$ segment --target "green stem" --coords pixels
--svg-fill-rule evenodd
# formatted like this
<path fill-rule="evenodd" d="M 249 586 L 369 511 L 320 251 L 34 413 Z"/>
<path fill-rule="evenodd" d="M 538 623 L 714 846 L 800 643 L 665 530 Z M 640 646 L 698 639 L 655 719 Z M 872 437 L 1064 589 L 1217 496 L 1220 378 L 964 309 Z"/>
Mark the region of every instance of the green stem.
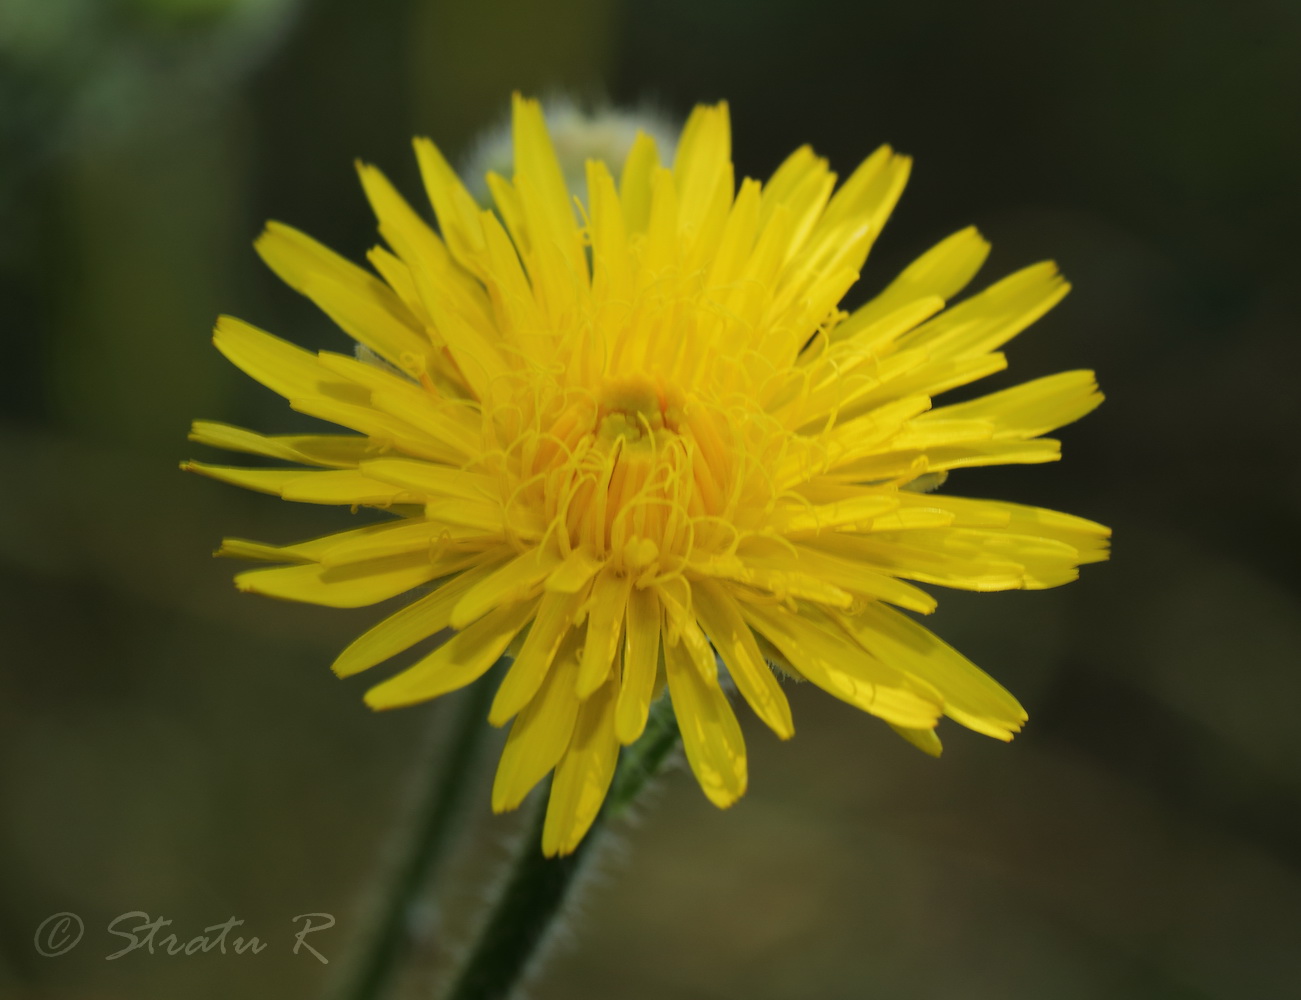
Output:
<path fill-rule="evenodd" d="M 451 842 L 456 817 L 473 786 L 477 760 L 487 728 L 486 718 L 494 687 L 484 678 L 465 691 L 448 745 L 432 759 L 442 761 L 438 781 L 426 774 L 429 795 L 421 802 L 418 813 L 412 817 L 410 839 L 401 862 L 394 871 L 365 952 L 341 990 L 334 994 L 340 1000 L 377 1000 L 388 992 L 398 967 L 411 947 L 409 918 L 431 876 Z"/>
<path fill-rule="evenodd" d="M 511 994 L 542 947 L 571 894 L 577 877 L 593 852 L 607 820 L 622 815 L 649 783 L 677 744 L 678 730 L 668 698 L 661 698 L 653 709 L 643 736 L 623 753 L 602 811 L 576 850 L 569 857 L 545 858 L 540 847 L 546 811 L 546 797 L 540 797 L 532 823 L 519 847 L 512 870 L 472 950 L 447 996 L 448 1000 L 502 1000 Z"/>

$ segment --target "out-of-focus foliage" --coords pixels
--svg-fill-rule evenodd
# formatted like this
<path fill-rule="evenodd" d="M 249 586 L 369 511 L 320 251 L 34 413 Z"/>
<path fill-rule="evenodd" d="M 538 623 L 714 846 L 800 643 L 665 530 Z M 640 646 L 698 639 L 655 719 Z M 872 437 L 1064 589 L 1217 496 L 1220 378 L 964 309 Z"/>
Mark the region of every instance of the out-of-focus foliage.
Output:
<path fill-rule="evenodd" d="M 764 177 L 793 146 L 809 141 L 843 172 L 883 140 L 916 156 L 912 184 L 863 273 L 864 294 L 940 237 L 975 222 L 995 243 L 988 278 L 1054 256 L 1077 287 L 1065 303 L 1011 346 L 1009 382 L 1072 367 L 1096 367 L 1109 402 L 1066 433 L 1061 466 L 967 471 L 948 488 L 1069 509 L 1115 526 L 1115 558 L 1059 592 L 942 596 L 936 628 L 1020 695 L 1032 721 L 1010 747 L 948 731 L 944 760 L 930 761 L 852 711 L 793 690 L 798 739 L 783 745 L 751 726 L 754 787 L 732 811 L 714 812 L 683 775 L 670 778 L 581 920 L 581 946 L 562 955 L 539 997 L 1095 998 L 1291 996 L 1301 920 L 1301 745 L 1293 736 L 1301 689 L 1297 562 L 1301 501 L 1297 268 L 1301 7 L 1280 2 L 1045 5 L 938 2 L 847 7 L 822 0 L 439 2 L 432 0 L 8 0 L 0 9 L 0 660 L 0 995 L 7 997 L 312 996 L 354 939 L 417 761 L 436 750 L 449 705 L 375 716 L 326 667 L 334 652 L 376 616 L 241 599 L 230 586 L 231 565 L 206 560 L 221 533 L 288 542 L 338 527 L 342 513 L 279 503 L 180 475 L 190 417 L 289 428 L 281 401 L 231 372 L 207 341 L 216 313 L 229 311 L 309 347 L 347 348 L 326 319 L 264 271 L 249 245 L 266 217 L 292 222 L 357 260 L 377 238 L 350 162 L 378 162 L 413 199 L 420 191 L 407 138 L 425 133 L 464 158 L 478 129 L 500 120 L 511 89 L 651 105 L 678 116 L 699 100 L 731 100 L 740 169 Z M 487 817 L 487 776 L 457 864 L 440 882 L 412 987 L 440 974 L 512 823 Z M 110 919 L 132 909 L 170 918 L 184 938 L 235 915 L 270 944 L 259 957 L 128 955 L 111 963 Z M 87 938 L 61 959 L 36 954 L 32 934 L 48 914 L 80 913 Z M 292 953 L 293 916 L 331 911 L 339 924 L 317 940 L 331 966 Z"/>

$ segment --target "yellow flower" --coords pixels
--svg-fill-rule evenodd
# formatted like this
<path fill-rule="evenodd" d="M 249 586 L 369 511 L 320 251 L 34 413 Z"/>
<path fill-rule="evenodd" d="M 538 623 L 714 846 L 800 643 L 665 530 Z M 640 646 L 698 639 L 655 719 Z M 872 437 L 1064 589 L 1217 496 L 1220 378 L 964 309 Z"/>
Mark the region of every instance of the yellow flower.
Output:
<path fill-rule="evenodd" d="M 1040 436 L 1084 415 L 1101 401 L 1091 371 L 1065 372 L 958 404 L 933 408 L 932 397 L 1003 369 L 1002 345 L 1059 301 L 1069 288 L 1051 262 L 1031 266 L 946 309 L 981 265 L 989 247 L 973 228 L 952 235 L 912 264 L 881 294 L 849 315 L 837 309 L 906 183 L 910 160 L 881 147 L 842 183 L 807 146 L 790 155 L 766 184 L 733 178 L 727 105 L 697 108 L 686 124 L 671 169 L 660 165 L 654 141 L 639 135 L 617 182 L 603 162 L 587 162 L 587 204 L 570 197 L 538 104 L 516 97 L 513 111 L 514 179 L 488 176 L 497 211 L 482 211 L 432 142 L 414 144 L 440 237 L 372 166 L 358 168 L 384 240 L 365 271 L 292 228 L 272 222 L 256 244 L 266 263 L 359 342 L 359 357 L 305 351 L 231 317 L 218 321 L 214 343 L 229 360 L 299 409 L 357 434 L 271 436 L 200 420 L 193 441 L 293 462 L 291 467 L 246 469 L 187 462 L 195 472 L 295 501 L 382 509 L 395 517 L 284 548 L 228 539 L 221 553 L 284 564 L 238 574 L 240 590 L 337 607 L 366 606 L 421 587 L 428 590 L 353 642 L 333 664 L 341 677 L 367 669 L 448 628 L 451 638 L 365 695 L 377 710 L 421 702 L 476 681 L 505 653 L 514 658 L 490 708 L 493 725 L 512 724 L 492 792 L 494 810 L 512 809 L 554 769 L 542 848 L 548 855 L 572 852 L 601 808 L 620 749 L 641 735 L 652 701 L 666 684 L 694 774 L 711 802 L 726 808 L 746 790 L 746 753 L 726 682 L 780 738 L 794 734 L 790 708 L 772 665 L 880 718 L 927 752 L 939 753 L 938 717 L 1007 741 L 1027 717 L 1015 698 L 901 610 L 928 614 L 937 601 L 912 581 L 982 591 L 1056 586 L 1076 578 L 1078 565 L 1106 558 L 1107 529 L 1084 519 L 1039 508 L 925 492 L 954 468 L 1056 460 L 1060 444 Z"/>

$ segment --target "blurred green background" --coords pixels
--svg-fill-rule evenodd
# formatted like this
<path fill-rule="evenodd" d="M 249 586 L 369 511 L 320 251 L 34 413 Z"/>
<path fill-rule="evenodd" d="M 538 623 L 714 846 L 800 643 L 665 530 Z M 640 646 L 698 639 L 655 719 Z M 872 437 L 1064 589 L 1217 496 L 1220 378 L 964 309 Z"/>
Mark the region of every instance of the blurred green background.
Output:
<path fill-rule="evenodd" d="M 783 745 L 748 718 L 752 791 L 728 813 L 712 809 L 683 770 L 668 777 L 637 828 L 623 830 L 535 995 L 540 998 L 1279 998 L 1301 995 L 1301 668 L 1296 566 L 1301 505 L 1297 234 L 1301 227 L 1301 6 L 1291 2 L 833 3 L 829 0 L 496 0 L 475 4 L 406 0 L 8 0 L 0 5 L 0 756 L 0 997 L 30 998 L 318 997 L 352 941 L 423 759 L 436 753 L 455 706 L 441 703 L 375 717 L 360 702 L 367 679 L 339 683 L 327 670 L 335 651 L 377 617 L 237 596 L 228 564 L 207 558 L 222 534 L 288 542 L 339 526 L 343 512 L 292 506 L 178 473 L 192 416 L 276 431 L 299 426 L 280 400 L 230 369 L 208 343 L 213 317 L 228 311 L 310 347 L 348 348 L 340 332 L 263 268 L 249 245 L 267 217 L 292 222 L 356 260 L 377 238 L 350 161 L 377 162 L 412 196 L 419 189 L 408 137 L 428 133 L 454 156 L 505 111 L 510 90 L 649 104 L 680 117 L 698 100 L 731 100 L 738 171 L 764 178 L 790 149 L 809 141 L 843 173 L 883 140 L 917 157 L 912 183 L 854 294 L 859 300 L 941 236 L 975 222 L 995 244 L 983 281 L 1053 256 L 1077 286 L 1065 303 L 1014 343 L 1004 384 L 1073 367 L 1096 367 L 1109 402 L 1065 435 L 1065 463 L 956 474 L 948 490 L 1061 507 L 1115 526 L 1115 558 L 1061 591 L 943 596 L 932 626 L 1020 695 L 1032 722 L 1010 747 L 946 726 L 944 760 L 927 759 L 872 720 L 814 691 L 792 690 L 798 737 Z M 428 996 L 515 824 L 487 816 L 487 765 L 455 859 L 438 881 L 407 995 Z M 105 956 L 121 944 L 104 927 L 131 909 L 169 918 L 184 939 L 235 914 L 270 945 L 260 956 Z M 55 911 L 81 914 L 87 938 L 59 959 L 37 955 L 32 934 Z M 293 916 L 332 912 L 338 926 L 312 939 L 332 964 L 291 953 Z"/>

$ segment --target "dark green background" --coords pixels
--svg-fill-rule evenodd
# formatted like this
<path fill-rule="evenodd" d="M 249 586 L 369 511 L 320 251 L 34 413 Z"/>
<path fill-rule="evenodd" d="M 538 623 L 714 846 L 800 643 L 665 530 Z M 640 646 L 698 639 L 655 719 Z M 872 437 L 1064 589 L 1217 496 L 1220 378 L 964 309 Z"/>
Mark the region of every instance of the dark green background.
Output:
<path fill-rule="evenodd" d="M 361 927 L 363 904 L 423 758 L 436 750 L 450 707 L 435 704 L 375 717 L 360 702 L 367 679 L 339 683 L 327 670 L 335 651 L 376 617 L 239 596 L 209 553 L 223 534 L 289 542 L 345 523 L 346 513 L 292 506 L 178 473 L 195 415 L 276 431 L 298 425 L 280 400 L 233 371 L 208 344 L 213 317 L 229 311 L 309 347 L 346 347 L 341 333 L 261 267 L 249 244 L 269 216 L 300 226 L 356 260 L 376 237 L 350 161 L 377 162 L 412 196 L 419 189 L 408 137 L 428 133 L 453 155 L 505 109 L 510 89 L 651 102 L 678 117 L 700 100 L 731 100 L 738 171 L 763 178 L 796 144 L 810 142 L 844 173 L 883 140 L 917 157 L 911 186 L 865 271 L 859 298 L 940 237 L 975 222 L 996 247 L 982 281 L 1052 256 L 1077 286 L 1066 302 L 1012 345 L 1009 382 L 1073 367 L 1095 367 L 1109 402 L 1065 435 L 1063 464 L 959 473 L 947 490 L 1061 507 L 1115 526 L 1115 558 L 1061 591 L 996 595 L 945 594 L 930 624 L 1018 693 L 1032 722 L 1010 747 L 946 725 L 944 760 L 926 759 L 879 724 L 811 690 L 792 690 L 798 737 L 783 745 L 749 718 L 752 790 L 732 811 L 716 812 L 679 770 L 596 878 L 538 998 L 1224 998 L 1297 996 L 1301 934 L 1301 616 L 1296 612 L 1301 451 L 1298 447 L 1301 7 L 1291 2 L 839 3 L 805 0 L 447 4 L 425 0 L 9 0 L 0 6 L 0 845 L 0 996 L 141 1000 L 316 997 Z M 409 995 L 428 996 L 514 823 L 488 817 L 486 769 L 460 854 L 444 877 Z M 104 956 L 121 944 L 104 925 L 129 909 L 170 917 L 183 937 L 235 915 L 271 944 L 261 956 Z M 87 938 L 61 959 L 36 955 L 34 928 L 61 909 L 83 915 Z M 332 965 L 290 954 L 293 915 L 331 911 L 339 925 L 316 940 Z"/>

